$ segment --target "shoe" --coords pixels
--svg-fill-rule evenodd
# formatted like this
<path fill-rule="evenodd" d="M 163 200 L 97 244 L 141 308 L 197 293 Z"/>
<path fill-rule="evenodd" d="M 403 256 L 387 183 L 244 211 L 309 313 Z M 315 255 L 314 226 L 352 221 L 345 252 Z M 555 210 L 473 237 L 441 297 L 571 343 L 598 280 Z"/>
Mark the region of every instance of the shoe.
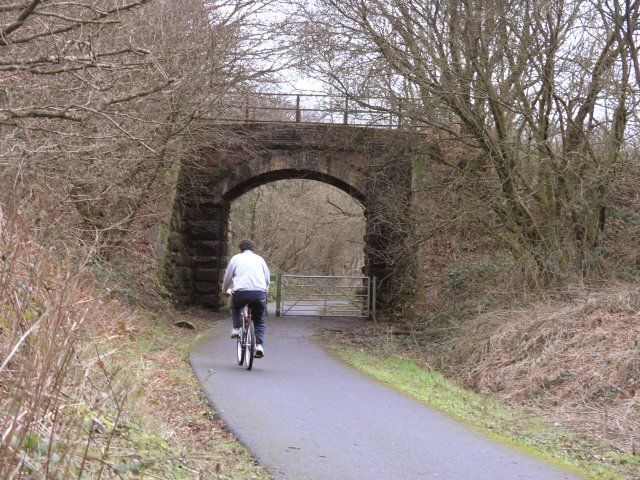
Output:
<path fill-rule="evenodd" d="M 233 328 L 231 334 L 231 339 L 235 339 L 239 338 L 241 333 L 241 329 L 239 328 Z"/>
<path fill-rule="evenodd" d="M 264 352 L 263 345 L 259 344 L 255 346 L 257 347 L 256 348 L 254 357 L 257 358 L 261 358 L 264 356 Z"/>

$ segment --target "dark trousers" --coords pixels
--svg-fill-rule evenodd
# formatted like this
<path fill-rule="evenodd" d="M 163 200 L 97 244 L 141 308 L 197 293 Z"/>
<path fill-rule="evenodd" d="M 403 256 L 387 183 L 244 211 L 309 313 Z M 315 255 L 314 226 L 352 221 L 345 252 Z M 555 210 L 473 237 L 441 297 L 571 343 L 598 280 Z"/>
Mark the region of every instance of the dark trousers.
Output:
<path fill-rule="evenodd" d="M 266 308 L 266 292 L 260 291 L 239 290 L 233 293 L 231 310 L 233 323 L 234 328 L 242 328 L 241 311 L 244 306 L 248 305 L 251 312 L 251 316 L 255 326 L 256 339 L 258 344 L 263 344 L 265 329 L 264 315 Z"/>

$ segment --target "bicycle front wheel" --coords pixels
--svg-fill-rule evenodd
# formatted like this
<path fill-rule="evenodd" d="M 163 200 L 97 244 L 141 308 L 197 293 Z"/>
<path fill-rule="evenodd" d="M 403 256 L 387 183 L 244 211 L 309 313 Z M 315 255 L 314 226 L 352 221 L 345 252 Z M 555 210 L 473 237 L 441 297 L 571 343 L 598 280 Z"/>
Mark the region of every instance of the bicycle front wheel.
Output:
<path fill-rule="evenodd" d="M 247 330 L 245 346 L 244 351 L 244 365 L 247 370 L 251 370 L 252 368 L 255 350 L 256 344 L 255 331 L 253 321 L 249 321 L 249 327 Z"/>

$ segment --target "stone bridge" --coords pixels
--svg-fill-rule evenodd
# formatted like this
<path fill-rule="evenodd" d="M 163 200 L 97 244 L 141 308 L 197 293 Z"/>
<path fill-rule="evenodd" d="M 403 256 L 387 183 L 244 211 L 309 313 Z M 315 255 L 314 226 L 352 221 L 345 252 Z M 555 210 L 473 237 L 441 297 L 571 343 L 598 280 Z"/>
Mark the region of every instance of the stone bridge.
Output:
<path fill-rule="evenodd" d="M 165 264 L 165 281 L 178 304 L 192 304 L 215 309 L 221 305 L 221 282 L 228 256 L 227 236 L 230 204 L 235 198 L 256 187 L 276 180 L 300 178 L 326 182 L 350 194 L 364 206 L 366 233 L 364 241 L 365 266 L 363 274 L 378 277 L 378 301 L 381 306 L 392 303 L 399 288 L 401 277 L 413 267 L 403 245 L 408 224 L 411 195 L 411 143 L 409 133 L 396 130 L 325 124 L 243 122 L 205 125 L 194 139 L 193 154 L 183 162 L 178 181 Z"/>

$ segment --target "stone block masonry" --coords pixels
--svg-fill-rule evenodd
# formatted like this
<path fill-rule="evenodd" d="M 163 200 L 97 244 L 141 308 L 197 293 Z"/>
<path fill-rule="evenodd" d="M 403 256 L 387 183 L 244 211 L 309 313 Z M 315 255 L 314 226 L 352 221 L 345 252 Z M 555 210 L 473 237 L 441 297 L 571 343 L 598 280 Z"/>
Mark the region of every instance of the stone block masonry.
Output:
<path fill-rule="evenodd" d="M 227 239 L 230 202 L 253 188 L 273 181 L 298 178 L 318 180 L 332 185 L 350 194 L 364 205 L 367 228 L 365 239 L 365 274 L 378 277 L 378 299 L 382 306 L 393 302 L 400 275 L 406 275 L 411 266 L 404 265 L 399 270 L 387 252 L 402 251 L 401 245 L 392 245 L 406 239 L 406 225 L 394 225 L 403 218 L 402 207 L 411 208 L 411 162 L 406 157 L 411 144 L 405 132 L 324 124 L 253 123 L 222 124 L 201 124 L 192 150 L 193 154 L 182 163 L 173 213 L 164 278 L 177 303 L 197 305 L 217 310 L 223 302 L 220 287 L 228 253 Z M 395 205 L 392 216 L 381 207 L 390 201 Z"/>

